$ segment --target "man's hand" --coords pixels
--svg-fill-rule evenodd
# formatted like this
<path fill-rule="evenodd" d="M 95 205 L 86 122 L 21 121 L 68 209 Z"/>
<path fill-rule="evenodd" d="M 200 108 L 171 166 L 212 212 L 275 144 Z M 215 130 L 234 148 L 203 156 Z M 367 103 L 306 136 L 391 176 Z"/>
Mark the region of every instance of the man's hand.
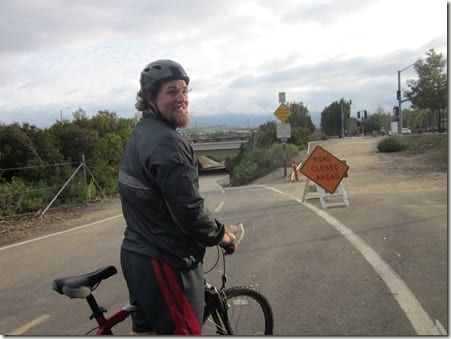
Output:
<path fill-rule="evenodd" d="M 225 252 L 225 254 L 232 254 L 237 248 L 244 235 L 244 226 L 240 223 L 237 225 L 231 225 L 225 226 L 225 231 L 223 239 L 221 243 L 220 242 L 220 246 L 224 248 Z"/>
<path fill-rule="evenodd" d="M 225 226 L 225 232 L 222 240 L 220 244 L 221 247 L 234 244 L 235 239 L 235 235 L 229 230 L 230 226 Z"/>

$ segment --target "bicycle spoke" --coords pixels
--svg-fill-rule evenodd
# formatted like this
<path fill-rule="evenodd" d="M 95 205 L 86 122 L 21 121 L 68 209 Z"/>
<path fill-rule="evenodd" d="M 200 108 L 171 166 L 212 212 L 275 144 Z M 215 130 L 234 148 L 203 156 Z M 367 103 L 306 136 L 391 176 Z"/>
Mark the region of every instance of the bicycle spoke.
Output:
<path fill-rule="evenodd" d="M 202 330 L 202 334 L 205 335 L 211 335 L 226 334 L 227 332 L 217 311 L 214 311 L 207 319 L 204 324 Z"/>
<path fill-rule="evenodd" d="M 242 295 L 234 297 L 228 299 L 228 316 L 230 324 L 234 333 L 240 335 L 264 335 L 265 316 L 259 304 L 249 296 Z"/>
<path fill-rule="evenodd" d="M 251 335 L 268 335 L 273 334 L 273 319 L 271 307 L 265 297 L 260 293 L 251 287 L 243 286 L 228 289 L 224 291 L 226 302 L 226 316 L 220 317 L 217 309 L 214 308 L 209 315 L 204 325 L 203 330 L 203 335 L 229 334 L 242 336 Z M 221 307 L 221 305 L 216 305 L 216 307 Z"/>

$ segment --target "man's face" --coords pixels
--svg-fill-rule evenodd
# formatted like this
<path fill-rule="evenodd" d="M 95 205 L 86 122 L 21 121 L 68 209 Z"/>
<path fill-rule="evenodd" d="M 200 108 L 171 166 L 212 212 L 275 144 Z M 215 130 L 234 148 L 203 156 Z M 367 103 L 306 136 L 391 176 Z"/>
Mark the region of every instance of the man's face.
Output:
<path fill-rule="evenodd" d="M 155 103 L 163 117 L 169 121 L 174 127 L 187 127 L 190 121 L 188 113 L 188 106 L 189 102 L 188 95 L 188 88 L 184 80 L 174 80 L 163 83 Z"/>

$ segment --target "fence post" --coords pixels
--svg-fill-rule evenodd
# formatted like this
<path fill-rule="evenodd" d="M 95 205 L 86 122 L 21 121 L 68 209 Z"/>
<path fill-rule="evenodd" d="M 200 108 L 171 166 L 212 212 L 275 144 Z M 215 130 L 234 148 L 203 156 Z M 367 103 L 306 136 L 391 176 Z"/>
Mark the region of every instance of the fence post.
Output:
<path fill-rule="evenodd" d="M 85 194 L 86 202 L 86 206 L 88 206 L 88 193 L 87 180 L 86 171 L 85 156 L 86 155 L 82 154 L 83 173 L 83 181 Z"/>
<path fill-rule="evenodd" d="M 83 163 L 82 162 L 72 174 L 59 191 L 52 200 L 47 206 L 44 210 L 40 215 L 42 217 L 47 211 L 68 184 L 79 170 L 83 165 Z"/>

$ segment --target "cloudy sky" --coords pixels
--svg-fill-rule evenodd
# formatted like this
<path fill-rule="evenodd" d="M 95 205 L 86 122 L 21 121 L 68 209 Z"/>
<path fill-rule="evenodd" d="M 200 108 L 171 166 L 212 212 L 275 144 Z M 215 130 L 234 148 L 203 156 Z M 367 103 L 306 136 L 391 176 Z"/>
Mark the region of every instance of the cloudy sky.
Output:
<path fill-rule="evenodd" d="M 318 121 L 320 112 L 327 106 L 342 97 L 353 102 L 352 114 L 364 108 L 373 113 L 380 106 L 389 113 L 396 102 L 397 72 L 425 56 L 430 47 L 447 56 L 447 1 L 440 0 L 215 0 L 0 0 L 0 123 L 26 122 L 47 128 L 61 117 L 70 119 L 74 110 L 81 108 L 91 116 L 102 110 L 114 111 L 121 117 L 133 117 L 135 98 L 139 85 L 139 74 L 146 64 L 157 59 L 172 59 L 181 63 L 191 77 L 190 113 L 194 116 L 228 113 L 261 115 L 272 114 L 278 105 L 278 92 L 286 92 L 287 101 L 302 101 L 310 111 L 314 122 Z M 416 77 L 412 67 L 402 73 L 402 80 Z"/>

